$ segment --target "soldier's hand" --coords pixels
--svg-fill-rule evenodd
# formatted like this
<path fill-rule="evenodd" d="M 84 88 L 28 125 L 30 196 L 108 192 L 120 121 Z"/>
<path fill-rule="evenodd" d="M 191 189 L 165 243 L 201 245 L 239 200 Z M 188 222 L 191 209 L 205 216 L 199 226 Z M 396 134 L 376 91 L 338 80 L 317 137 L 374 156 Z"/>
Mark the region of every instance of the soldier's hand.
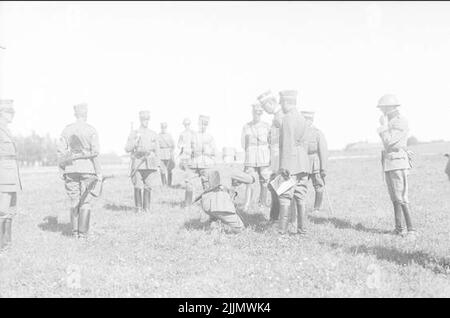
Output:
<path fill-rule="evenodd" d="M 279 173 L 285 180 L 288 180 L 290 177 L 290 172 L 286 169 L 281 169 L 280 168 Z"/>
<path fill-rule="evenodd" d="M 97 179 L 100 181 L 102 181 L 103 177 L 103 175 L 101 174 L 97 174 Z"/>
<path fill-rule="evenodd" d="M 326 175 L 326 171 L 325 170 L 321 170 L 320 173 L 320 174 L 323 180 L 324 178 L 325 180 Z"/>
<path fill-rule="evenodd" d="M 379 120 L 380 125 L 382 126 L 386 126 L 387 122 L 387 119 L 385 115 L 382 115 Z"/>

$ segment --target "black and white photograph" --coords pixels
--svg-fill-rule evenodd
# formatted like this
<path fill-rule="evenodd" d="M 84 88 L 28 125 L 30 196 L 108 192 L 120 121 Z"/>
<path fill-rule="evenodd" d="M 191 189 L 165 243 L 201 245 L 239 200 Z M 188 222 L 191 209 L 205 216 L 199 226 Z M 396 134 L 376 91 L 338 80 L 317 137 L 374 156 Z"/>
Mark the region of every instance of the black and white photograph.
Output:
<path fill-rule="evenodd" d="M 450 2 L 435 1 L 0 1 L 0 298 L 140 298 L 179 299 L 166 308 L 168 313 L 209 316 L 277 313 L 276 299 L 309 298 L 450 298 Z"/>

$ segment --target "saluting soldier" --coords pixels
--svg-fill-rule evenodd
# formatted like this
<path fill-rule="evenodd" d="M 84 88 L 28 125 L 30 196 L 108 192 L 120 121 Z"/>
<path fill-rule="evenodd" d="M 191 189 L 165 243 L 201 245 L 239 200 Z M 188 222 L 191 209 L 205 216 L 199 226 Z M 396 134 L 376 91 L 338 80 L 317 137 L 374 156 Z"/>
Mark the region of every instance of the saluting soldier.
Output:
<path fill-rule="evenodd" d="M 301 113 L 305 118 L 308 129 L 306 130 L 305 139 L 307 143 L 310 167 L 309 174 L 309 179 L 311 179 L 315 192 L 315 199 L 313 212 L 319 211 L 322 205 L 328 159 L 328 149 L 326 140 L 324 134 L 317 128 L 313 125 L 314 117 L 314 111 L 302 111 Z"/>
<path fill-rule="evenodd" d="M 212 135 L 207 132 L 207 128 L 209 124 L 209 117 L 200 114 L 199 119 L 199 131 L 194 134 L 192 142 L 193 158 L 190 163 L 189 166 L 194 176 L 187 179 L 186 181 L 185 206 L 188 206 L 192 204 L 193 192 L 193 178 L 200 178 L 204 191 L 207 187 L 207 178 L 205 178 L 203 171 L 215 165 L 216 151 L 215 141 Z"/>
<path fill-rule="evenodd" d="M 179 158 L 180 162 L 179 163 L 181 169 L 185 171 L 188 167 L 192 158 L 193 154 L 192 148 L 193 140 L 195 132 L 190 128 L 191 122 L 189 118 L 184 118 L 183 123 L 185 129 L 180 135 L 178 141 L 178 147 L 180 150 L 179 154 Z"/>
<path fill-rule="evenodd" d="M 173 138 L 171 134 L 167 132 L 168 125 L 164 121 L 161 125 L 161 131 L 159 135 L 160 154 L 160 158 L 163 164 L 161 176 L 162 178 L 162 184 L 172 186 L 172 171 L 174 167 L 174 153 L 175 143 Z"/>
<path fill-rule="evenodd" d="M 280 234 L 285 234 L 287 230 L 291 201 L 295 199 L 295 204 L 297 212 L 297 233 L 302 236 L 306 234 L 306 201 L 309 164 L 307 150 L 307 146 L 304 137 L 306 129 L 306 122 L 304 118 L 297 109 L 297 91 L 293 90 L 287 90 L 279 92 L 282 110 L 284 115 L 276 119 L 276 123 L 280 128 L 280 171 L 284 178 L 293 184 L 290 188 L 278 194 L 280 205 L 280 213 L 279 217 L 280 221 L 279 230 Z"/>
<path fill-rule="evenodd" d="M 160 184 L 159 170 L 161 169 L 159 138 L 157 133 L 149 128 L 150 112 L 145 110 L 139 112 L 140 126 L 137 130 L 131 131 L 124 150 L 131 155 L 131 171 L 130 175 L 132 183 L 134 187 L 134 201 L 137 212 L 149 212 L 150 210 L 152 188 Z"/>
<path fill-rule="evenodd" d="M 237 209 L 236 209 L 234 200 L 237 194 L 235 188 L 240 184 L 251 184 L 255 182 L 255 178 L 251 175 L 242 171 L 234 167 L 216 167 L 205 170 L 203 172 L 205 178 L 208 182 L 208 186 L 203 193 L 196 201 L 200 200 L 203 211 L 209 215 L 212 221 L 220 220 L 230 228 L 232 232 L 237 233 L 244 229 L 245 225 Z"/>
<path fill-rule="evenodd" d="M 73 107 L 76 120 L 75 122 L 66 126 L 63 130 L 58 144 L 57 151 L 60 171 L 65 184 L 65 188 L 70 200 L 70 211 L 72 231 L 73 236 L 82 238 L 87 236 L 89 229 L 90 218 L 92 206 L 91 204 L 92 196 L 91 192 L 98 180 L 102 180 L 102 173 L 98 158 L 100 150 L 99 143 L 99 137 L 96 129 L 86 122 L 88 114 L 88 105 L 84 102 Z"/>
<path fill-rule="evenodd" d="M 395 95 L 387 94 L 380 98 L 377 106 L 383 114 L 380 118 L 380 126 L 377 131 L 382 141 L 384 148 L 382 152 L 382 165 L 388 190 L 394 209 L 395 228 L 394 233 L 400 235 L 405 235 L 402 219 L 402 211 L 406 223 L 407 235 L 415 235 L 415 230 L 412 224 L 411 216 L 411 212 L 408 195 L 408 175 L 411 164 L 407 147 L 407 140 L 409 131 L 407 119 L 401 115 L 398 108 L 400 104 Z"/>
<path fill-rule="evenodd" d="M 267 123 L 262 121 L 261 117 L 263 113 L 263 109 L 260 103 L 258 101 L 252 105 L 252 120 L 243 126 L 241 137 L 241 143 L 242 147 L 245 151 L 244 171 L 255 177 L 259 177 L 260 190 L 259 205 L 267 205 L 267 184 L 271 175 L 270 164 L 270 149 L 269 145 L 270 131 L 270 125 Z M 252 186 L 248 185 L 246 191 L 246 198 L 243 210 L 248 211 L 251 201 L 253 195 Z"/>
<path fill-rule="evenodd" d="M 9 247 L 12 239 L 12 223 L 13 209 L 16 208 L 17 202 L 17 193 L 22 189 L 17 160 L 17 149 L 13 138 L 8 126 L 12 122 L 15 113 L 13 105 L 13 100 L 0 99 L 0 252 Z"/>

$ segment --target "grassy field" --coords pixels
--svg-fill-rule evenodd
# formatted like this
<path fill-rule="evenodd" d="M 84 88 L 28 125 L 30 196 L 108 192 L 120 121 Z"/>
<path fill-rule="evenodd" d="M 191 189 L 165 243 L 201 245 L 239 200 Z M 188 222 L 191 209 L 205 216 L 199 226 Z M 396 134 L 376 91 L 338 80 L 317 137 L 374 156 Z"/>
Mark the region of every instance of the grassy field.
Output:
<path fill-rule="evenodd" d="M 123 175 L 107 182 L 105 186 L 104 196 L 96 202 L 91 225 L 91 236 L 87 241 L 74 239 L 68 236 L 70 229 L 67 202 L 62 182 L 54 171 L 34 173 L 30 171 L 23 171 L 24 192 L 19 197 L 20 207 L 13 223 L 13 248 L 0 256 L 0 297 L 9 297 L 213 297 L 450 297 L 450 184 L 443 172 L 445 161 L 440 155 L 418 155 L 410 179 L 410 196 L 413 209 L 413 220 L 419 232 L 417 240 L 408 240 L 388 233 L 393 227 L 393 211 L 380 173 L 379 158 L 359 158 L 347 160 L 331 160 L 329 170 L 328 189 L 334 212 L 325 209 L 317 214 L 309 215 L 309 238 L 301 239 L 294 235 L 281 237 L 265 228 L 269 210 L 255 207 L 245 216 L 250 225 L 242 234 L 226 234 L 222 226 L 210 226 L 205 215 L 196 207 L 185 210 L 180 207 L 184 194 L 181 188 L 154 190 L 153 211 L 149 214 L 136 214 L 133 210 L 132 188 L 124 170 L 108 171 Z M 56 217 L 60 220 L 58 225 L 50 225 L 49 220 Z M 310 192 L 309 207 L 313 196 Z"/>

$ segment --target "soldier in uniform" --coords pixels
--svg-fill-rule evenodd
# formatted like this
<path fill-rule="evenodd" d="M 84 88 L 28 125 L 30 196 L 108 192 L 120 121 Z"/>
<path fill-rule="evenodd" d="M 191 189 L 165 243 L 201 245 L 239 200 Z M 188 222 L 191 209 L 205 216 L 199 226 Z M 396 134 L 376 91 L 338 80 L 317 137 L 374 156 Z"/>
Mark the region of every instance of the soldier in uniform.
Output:
<path fill-rule="evenodd" d="M 415 235 L 415 230 L 412 224 L 411 215 L 411 211 L 408 196 L 408 173 L 411 166 L 409 155 L 407 148 L 407 141 L 409 129 L 407 120 L 399 112 L 398 108 L 400 105 L 395 95 L 387 94 L 380 98 L 377 106 L 383 114 L 380 118 L 380 126 L 377 131 L 382 141 L 384 148 L 382 152 L 382 165 L 388 190 L 394 209 L 395 228 L 394 233 L 400 235 L 405 235 L 402 219 L 402 211 L 405 221 L 408 235 Z"/>
<path fill-rule="evenodd" d="M 243 221 L 235 207 L 234 200 L 236 196 L 235 187 L 241 184 L 251 184 L 255 182 L 255 178 L 251 175 L 233 167 L 215 167 L 206 170 L 203 172 L 205 177 L 208 181 L 208 187 L 198 199 L 201 200 L 201 207 L 210 217 L 211 221 L 219 220 L 230 227 L 232 232 L 237 233 L 244 229 L 244 225 Z"/>
<path fill-rule="evenodd" d="M 148 128 L 150 117 L 150 112 L 145 110 L 139 112 L 140 123 L 140 127 L 136 130 L 131 131 L 124 150 L 131 155 L 131 171 L 130 175 L 132 183 L 134 187 L 134 199 L 137 212 L 150 212 L 151 194 L 152 188 L 160 184 L 159 176 L 158 174 L 161 167 L 159 140 L 158 134 L 154 131 Z"/>
<path fill-rule="evenodd" d="M 166 131 L 168 126 L 165 122 L 161 124 L 161 131 L 159 135 L 160 157 L 163 165 L 161 177 L 162 177 L 162 184 L 172 186 L 172 171 L 174 167 L 174 152 L 175 144 L 171 134 Z"/>
<path fill-rule="evenodd" d="M 315 199 L 313 212 L 319 211 L 322 204 L 328 158 L 328 149 L 325 137 L 323 133 L 313 125 L 314 117 L 314 112 L 310 111 L 302 111 L 301 113 L 306 120 L 308 128 L 306 131 L 305 139 L 308 146 L 308 153 L 310 166 L 309 175 L 309 179 L 311 179 L 315 192 Z"/>
<path fill-rule="evenodd" d="M 74 106 L 75 122 L 66 126 L 62 132 L 58 145 L 57 150 L 60 171 L 65 184 L 65 188 L 70 200 L 70 211 L 72 230 L 72 234 L 76 237 L 86 237 L 88 233 L 91 211 L 91 197 L 92 186 L 96 184 L 97 180 L 102 180 L 102 172 L 98 161 L 99 149 L 99 139 L 98 134 L 95 128 L 87 123 L 88 108 L 86 103 L 82 103 Z"/>
<path fill-rule="evenodd" d="M 207 187 L 207 179 L 204 174 L 204 170 L 210 168 L 215 165 L 216 148 L 213 136 L 206 131 L 209 124 L 209 117 L 201 115 L 199 117 L 199 131 L 194 134 L 192 142 L 193 158 L 188 166 L 194 175 L 186 180 L 185 206 L 191 205 L 193 196 L 193 184 L 192 182 L 194 178 L 200 178 L 204 191 Z"/>
<path fill-rule="evenodd" d="M 280 234 L 285 234 L 287 230 L 291 201 L 295 199 L 295 204 L 297 211 L 297 233 L 302 236 L 306 234 L 306 206 L 305 202 L 307 193 L 307 187 L 309 167 L 309 163 L 306 143 L 304 139 L 305 132 L 307 128 L 305 119 L 298 111 L 296 107 L 297 101 L 297 91 L 293 90 L 280 91 L 280 102 L 283 113 L 283 115 L 276 118 L 276 125 L 280 127 L 280 171 L 284 178 L 291 181 L 294 184 L 288 190 L 279 194 L 280 211 L 279 220 L 280 218 L 279 230 Z"/>
<path fill-rule="evenodd" d="M 179 156 L 180 163 L 179 163 L 181 170 L 186 170 L 189 165 L 193 155 L 192 146 L 193 142 L 193 138 L 195 133 L 190 127 L 191 122 L 189 118 L 184 118 L 183 123 L 185 129 L 180 135 L 178 141 L 178 148 L 180 149 Z"/>
<path fill-rule="evenodd" d="M 259 177 L 260 189 L 260 195 L 259 202 L 262 206 L 267 205 L 267 184 L 271 175 L 270 164 L 270 150 L 269 146 L 270 126 L 268 123 L 262 121 L 261 118 L 263 111 L 262 105 L 258 102 L 252 105 L 252 112 L 253 120 L 244 125 L 241 136 L 241 143 L 242 147 L 245 151 L 244 171 L 256 177 Z M 243 210 L 248 212 L 252 197 L 252 186 L 248 185 L 246 191 L 246 199 Z"/>
<path fill-rule="evenodd" d="M 12 121 L 15 115 L 13 104 L 13 100 L 8 100 L 0 99 L 0 252 L 11 245 L 12 233 L 12 218 L 13 210 L 17 204 L 17 192 L 22 189 L 21 184 L 17 161 L 17 153 L 16 146 L 8 126 Z"/>

